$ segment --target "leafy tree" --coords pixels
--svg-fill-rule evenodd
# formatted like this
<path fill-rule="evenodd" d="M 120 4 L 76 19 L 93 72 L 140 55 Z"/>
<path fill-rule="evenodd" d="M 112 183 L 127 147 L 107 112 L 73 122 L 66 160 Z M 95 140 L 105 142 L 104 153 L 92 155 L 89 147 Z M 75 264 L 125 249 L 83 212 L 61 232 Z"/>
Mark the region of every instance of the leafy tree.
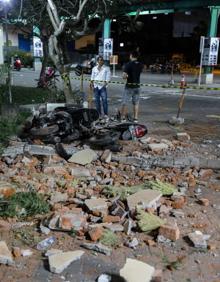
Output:
<path fill-rule="evenodd" d="M 71 87 L 69 74 L 70 70 L 68 65 L 69 61 L 67 49 L 67 39 L 70 38 L 74 40 L 78 39 L 85 35 L 94 34 L 102 28 L 104 20 L 107 18 L 115 17 L 117 14 L 121 13 L 123 5 L 128 5 L 132 4 L 132 1 L 126 0 L 77 0 L 73 1 L 65 0 L 15 0 L 11 17 L 14 18 L 16 13 L 19 13 L 17 25 L 25 25 L 31 28 L 36 25 L 39 28 L 40 32 L 39 36 L 44 44 L 44 56 L 43 65 L 41 73 L 41 77 L 43 77 L 48 58 L 48 54 L 59 72 L 63 80 L 65 97 L 67 102 L 74 100 Z"/>

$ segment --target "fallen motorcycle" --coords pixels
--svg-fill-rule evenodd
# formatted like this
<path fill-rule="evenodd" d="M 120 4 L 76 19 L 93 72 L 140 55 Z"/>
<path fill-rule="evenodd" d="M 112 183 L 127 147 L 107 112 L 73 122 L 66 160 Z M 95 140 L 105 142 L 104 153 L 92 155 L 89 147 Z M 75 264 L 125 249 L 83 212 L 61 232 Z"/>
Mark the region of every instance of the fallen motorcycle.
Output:
<path fill-rule="evenodd" d="M 84 143 L 88 144 L 92 147 L 101 148 L 103 149 L 108 148 L 114 151 L 118 151 L 121 146 L 117 145 L 118 140 L 128 140 L 142 138 L 147 132 L 146 126 L 140 124 L 136 124 L 132 122 L 122 123 L 113 117 L 110 121 L 106 122 L 99 118 L 99 114 L 95 109 L 91 109 L 71 107 L 59 107 L 54 110 L 47 113 L 42 113 L 38 116 L 33 117 L 32 124 L 23 129 L 23 138 L 35 139 L 39 139 L 46 143 L 50 143 L 54 144 L 61 143 L 69 143 L 76 140 L 80 140 Z"/>

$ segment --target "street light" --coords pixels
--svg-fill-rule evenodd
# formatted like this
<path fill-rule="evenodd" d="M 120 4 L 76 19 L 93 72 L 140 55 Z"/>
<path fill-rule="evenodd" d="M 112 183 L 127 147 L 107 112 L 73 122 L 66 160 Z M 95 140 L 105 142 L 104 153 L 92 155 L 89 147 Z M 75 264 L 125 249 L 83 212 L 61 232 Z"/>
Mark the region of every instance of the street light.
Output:
<path fill-rule="evenodd" d="M 11 64 L 9 57 L 9 45 L 8 28 L 8 5 L 10 2 L 10 0 L 3 0 L 5 4 L 4 7 L 4 12 L 5 24 L 5 28 L 6 46 L 6 52 L 5 58 L 6 56 L 6 63 L 8 72 L 7 83 L 6 83 L 8 86 L 9 102 L 11 105 L 12 101 L 11 84 L 11 77 L 10 62 Z"/>

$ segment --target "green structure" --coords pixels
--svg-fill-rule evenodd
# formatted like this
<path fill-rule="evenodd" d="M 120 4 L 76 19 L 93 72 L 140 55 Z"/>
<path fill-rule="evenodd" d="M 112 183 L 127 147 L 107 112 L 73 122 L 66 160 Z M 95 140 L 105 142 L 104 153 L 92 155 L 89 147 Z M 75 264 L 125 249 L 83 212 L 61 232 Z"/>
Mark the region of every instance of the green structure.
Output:
<path fill-rule="evenodd" d="M 134 0 L 130 1 L 132 4 L 121 7 L 121 10 L 119 10 L 119 14 L 123 14 L 136 15 L 137 11 L 139 11 L 140 15 L 158 14 L 183 12 L 187 11 L 191 11 L 201 9 L 210 9 L 210 20 L 208 34 L 205 35 L 208 37 L 216 37 L 217 34 L 218 20 L 220 12 L 220 0 L 175 0 L 171 1 L 163 0 L 147 1 L 142 1 L 142 4 L 140 6 L 140 1 Z M 110 19 L 106 19 L 105 21 L 103 33 L 103 38 L 109 38 L 111 34 L 111 23 Z M 205 67 L 205 74 L 211 74 L 212 70 L 210 67 Z"/>

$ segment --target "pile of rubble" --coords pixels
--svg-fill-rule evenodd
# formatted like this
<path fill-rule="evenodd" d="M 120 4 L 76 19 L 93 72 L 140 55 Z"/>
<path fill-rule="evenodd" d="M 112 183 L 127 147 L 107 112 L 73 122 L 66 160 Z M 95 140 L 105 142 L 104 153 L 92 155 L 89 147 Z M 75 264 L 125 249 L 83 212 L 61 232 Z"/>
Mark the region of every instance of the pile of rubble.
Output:
<path fill-rule="evenodd" d="M 184 211 L 188 204 L 192 205 L 192 199 L 196 200 L 197 204 L 205 209 L 211 205 L 208 199 L 202 196 L 202 187 L 210 185 L 216 190 L 220 189 L 217 176 L 214 170 L 220 168 L 220 161 L 214 155 L 210 155 L 205 158 L 204 150 L 208 149 L 203 146 L 198 151 L 198 146 L 190 142 L 190 136 L 185 133 L 181 133 L 172 141 L 165 139 L 160 140 L 150 137 L 135 142 L 121 141 L 124 150 L 119 153 L 113 153 L 109 150 L 101 151 L 94 151 L 85 145 L 81 146 L 79 142 L 63 146 L 71 156 L 67 161 L 57 155 L 53 146 L 45 146 L 38 141 L 31 145 L 21 142 L 12 140 L 9 147 L 4 151 L 0 164 L 1 179 L 0 184 L 0 213 L 3 214 L 2 202 L 6 204 L 14 194 L 25 192 L 36 192 L 42 195 L 44 199 L 49 205 L 50 211 L 46 214 L 26 218 L 23 224 L 28 225 L 33 224 L 42 239 L 33 246 L 33 250 L 20 248 L 11 244 L 12 254 L 9 250 L 5 241 L 0 241 L 0 263 L 12 265 L 15 257 L 22 256 L 30 256 L 36 250 L 44 253 L 48 258 L 50 271 L 54 273 L 60 273 L 72 262 L 80 258 L 85 252 L 81 250 L 77 250 L 65 252 L 59 249 L 48 250 L 57 243 L 56 232 L 66 232 L 75 238 L 80 238 L 82 248 L 91 250 L 110 256 L 115 248 L 124 246 L 135 250 L 142 242 L 151 247 L 161 243 L 171 247 L 180 238 L 187 237 L 190 243 L 194 248 L 215 250 L 215 246 L 210 238 L 214 234 L 214 230 L 210 229 L 208 234 L 202 232 L 195 215 L 189 215 L 196 220 L 191 224 L 186 224 L 189 213 Z M 134 265 L 144 273 L 144 279 L 138 281 L 150 281 L 153 277 L 159 281 L 158 272 L 152 267 L 139 261 L 128 259 L 125 266 L 120 271 L 121 276 L 130 281 L 135 281 L 130 278 Z M 0 219 L 0 231 L 16 230 L 17 226 L 22 226 L 21 218 L 25 219 L 25 210 L 21 208 L 15 218 Z M 213 182 L 209 182 L 212 176 Z"/>

